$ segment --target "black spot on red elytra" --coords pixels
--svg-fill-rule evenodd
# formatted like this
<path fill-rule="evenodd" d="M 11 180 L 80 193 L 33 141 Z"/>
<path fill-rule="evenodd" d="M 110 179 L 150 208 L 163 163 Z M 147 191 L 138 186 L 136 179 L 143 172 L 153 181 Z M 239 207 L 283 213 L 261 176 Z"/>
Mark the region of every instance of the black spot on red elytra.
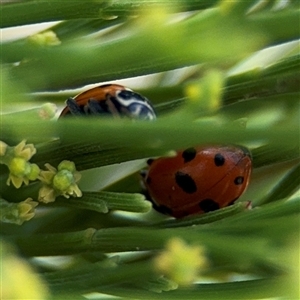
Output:
<path fill-rule="evenodd" d="M 147 163 L 149 166 L 153 163 L 154 159 L 149 159 L 148 158 Z"/>
<path fill-rule="evenodd" d="M 219 153 L 217 153 L 214 158 L 214 162 L 217 167 L 224 165 L 225 161 L 225 159 L 223 155 Z"/>
<path fill-rule="evenodd" d="M 242 176 L 237 176 L 234 180 L 234 184 L 237 185 L 241 185 L 244 181 L 244 177 Z"/>
<path fill-rule="evenodd" d="M 205 212 L 213 211 L 219 209 L 219 204 L 213 200 L 211 199 L 205 199 L 199 202 L 199 207 Z"/>
<path fill-rule="evenodd" d="M 184 158 L 184 163 L 190 162 L 191 161 L 196 157 L 196 153 L 197 153 L 195 148 L 189 148 L 185 150 L 184 150 L 182 154 L 183 160 Z"/>
<path fill-rule="evenodd" d="M 181 172 L 177 172 L 175 175 L 175 180 L 178 186 L 185 192 L 189 194 L 195 193 L 197 191 L 197 187 L 195 182 L 192 177 L 188 174 Z"/>

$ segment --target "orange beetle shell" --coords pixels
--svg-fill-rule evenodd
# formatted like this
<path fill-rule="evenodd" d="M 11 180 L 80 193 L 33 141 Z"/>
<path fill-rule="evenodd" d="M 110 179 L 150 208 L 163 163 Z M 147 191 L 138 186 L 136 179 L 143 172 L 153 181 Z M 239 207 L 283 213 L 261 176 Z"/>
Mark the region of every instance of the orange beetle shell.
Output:
<path fill-rule="evenodd" d="M 74 97 L 74 98 L 79 106 L 83 106 L 87 104 L 90 99 L 94 99 L 98 101 L 105 101 L 107 95 L 115 96 L 117 91 L 124 90 L 125 88 L 124 86 L 115 84 L 108 84 L 106 85 L 101 85 L 83 92 Z M 60 115 L 60 117 L 70 114 L 70 111 L 68 106 L 66 106 L 63 110 Z"/>
<path fill-rule="evenodd" d="M 146 119 L 151 120 L 156 118 L 154 110 L 149 100 L 141 95 L 121 85 L 115 84 L 104 84 L 88 90 L 79 94 L 76 97 L 67 99 L 67 105 L 60 114 L 59 118 L 73 115 L 72 109 L 74 109 L 77 115 L 96 115 L 100 113 L 103 114 L 117 116 L 125 115 L 135 119 Z M 95 112 L 90 108 L 94 108 Z"/>
<path fill-rule="evenodd" d="M 189 215 L 212 211 L 229 205 L 239 198 L 246 188 L 249 182 L 252 168 L 252 161 L 249 151 L 245 148 L 233 146 L 202 146 L 191 148 L 178 152 L 175 157 L 166 157 L 153 160 L 149 160 L 149 169 L 144 179 L 144 183 L 153 202 L 158 211 L 180 218 Z"/>

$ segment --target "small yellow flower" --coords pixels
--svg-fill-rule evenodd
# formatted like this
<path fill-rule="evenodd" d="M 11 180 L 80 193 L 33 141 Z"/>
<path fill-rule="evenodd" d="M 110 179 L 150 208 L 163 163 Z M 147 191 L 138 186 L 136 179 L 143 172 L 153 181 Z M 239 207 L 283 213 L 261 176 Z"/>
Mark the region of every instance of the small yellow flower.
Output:
<path fill-rule="evenodd" d="M 23 224 L 24 221 L 28 221 L 34 217 L 35 213 L 35 208 L 38 204 L 38 202 L 32 200 L 32 198 L 27 198 L 26 200 L 19 203 L 18 204 L 19 217 Z"/>
<path fill-rule="evenodd" d="M 203 114 L 208 114 L 216 112 L 221 106 L 222 102 L 222 97 L 223 76 L 220 72 L 212 70 L 205 75 L 200 81 L 190 82 L 185 88 L 185 94 L 188 98 L 187 107 L 192 113 Z"/>
<path fill-rule="evenodd" d="M 15 157 L 21 157 L 28 161 L 30 160 L 32 156 L 36 153 L 36 150 L 33 144 L 26 144 L 26 140 L 22 140 L 18 145 L 14 147 L 14 151 Z"/>
<path fill-rule="evenodd" d="M 30 198 L 25 199 L 27 200 L 17 203 L 12 203 L 5 200 L 4 199 L 0 199 L 0 205 L 1 211 L 0 215 L 1 217 L 1 221 L 7 223 L 11 223 L 19 225 L 23 224 L 24 222 L 29 220 L 33 218 L 35 214 L 35 208 L 38 204 L 39 203 L 34 201 Z"/>
<path fill-rule="evenodd" d="M 61 42 L 55 33 L 56 32 L 50 31 L 52 30 L 48 30 L 41 33 L 38 33 L 33 35 L 28 38 L 28 41 L 33 44 L 43 46 L 55 46 L 61 44 Z"/>
<path fill-rule="evenodd" d="M 195 84 L 190 84 L 186 87 L 185 92 L 186 96 L 193 101 L 197 101 L 201 96 L 202 91 L 203 92 L 200 85 L 193 83 Z"/>
<path fill-rule="evenodd" d="M 56 195 L 55 191 L 52 187 L 47 185 L 43 185 L 40 189 L 39 192 L 38 201 L 45 203 L 53 202 L 55 201 Z"/>
<path fill-rule="evenodd" d="M 42 105 L 38 112 L 39 117 L 42 119 L 47 120 L 52 119 L 55 115 L 57 111 L 57 106 L 55 104 L 51 103 L 44 103 L 46 104 Z"/>
<path fill-rule="evenodd" d="M 35 164 L 31 164 L 29 161 L 36 152 L 36 150 L 33 144 L 26 144 L 26 140 L 22 140 L 18 145 L 14 147 L 10 147 L 3 142 L 0 142 L 0 146 L 1 158 L 0 162 L 8 166 L 10 172 L 7 181 L 7 185 L 10 185 L 11 181 L 16 188 L 20 188 L 23 182 L 28 186 L 29 180 L 36 180 L 38 176 L 40 171 L 39 167 Z"/>
<path fill-rule="evenodd" d="M 9 166 L 8 166 L 12 175 L 19 176 L 24 176 L 30 173 L 30 163 L 25 159 L 21 157 L 14 157 L 10 162 Z"/>
<path fill-rule="evenodd" d="M 8 177 L 7 181 L 7 185 L 10 185 L 10 181 L 16 188 L 20 188 L 23 182 L 28 186 L 29 180 L 36 180 L 40 171 L 39 167 L 35 164 L 31 164 L 25 159 L 21 157 L 16 157 L 12 159 L 11 160 L 8 166 L 10 171 L 9 177 Z"/>
<path fill-rule="evenodd" d="M 185 243 L 182 239 L 178 238 L 172 238 L 167 244 L 165 250 L 155 258 L 154 263 L 157 271 L 161 272 L 172 280 L 181 285 L 188 285 L 193 283 L 197 279 L 198 275 L 207 265 L 207 259 L 204 253 L 204 249 L 199 246 L 190 246 Z"/>
<path fill-rule="evenodd" d="M 39 192 L 38 200 L 45 203 L 53 202 L 57 196 L 63 196 L 68 199 L 71 196 L 77 197 L 81 197 L 82 193 L 77 185 L 77 183 L 81 177 L 80 173 L 76 171 L 76 168 L 74 163 L 70 161 L 62 161 L 58 166 L 58 170 L 49 164 L 45 165 L 48 170 L 46 171 L 41 171 L 39 178 L 42 181 L 43 185 Z"/>

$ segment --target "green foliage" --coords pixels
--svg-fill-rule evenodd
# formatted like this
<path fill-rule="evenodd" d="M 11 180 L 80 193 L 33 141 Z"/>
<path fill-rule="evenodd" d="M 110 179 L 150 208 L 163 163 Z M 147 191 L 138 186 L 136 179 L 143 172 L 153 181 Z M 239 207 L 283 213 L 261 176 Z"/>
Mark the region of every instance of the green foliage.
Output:
<path fill-rule="evenodd" d="M 38 281 L 43 299 L 83 299 L 88 293 L 98 292 L 96 299 L 106 299 L 106 295 L 122 299 L 299 299 L 299 219 L 300 209 L 299 186 L 299 138 L 300 134 L 299 61 L 299 1 L 216 1 L 194 0 L 159 1 L 130 0 L 122 1 L 30 1 L 1 4 L 1 27 L 10 30 L 12 26 L 51 21 L 63 21 L 29 37 L 1 42 L 1 158 L 0 173 L 2 212 L 0 232 L 5 244 L 13 245 L 23 259 L 21 264 L 29 264 L 42 281 Z M 167 155 L 172 151 L 200 144 L 241 144 L 252 151 L 254 169 L 248 190 L 234 205 L 217 211 L 178 220 L 159 214 L 153 210 L 140 185 L 139 171 L 146 166 L 146 158 Z M 85 84 L 96 84 L 130 78 L 129 85 L 154 103 L 158 118 L 153 122 L 95 118 L 81 119 L 53 119 L 54 107 L 45 103 L 50 102 L 62 107 L 66 98 L 77 94 Z M 41 183 L 34 179 L 18 188 L 6 185 L 11 170 L 4 163 L 6 150 L 24 140 L 35 145 L 36 152 L 29 161 L 43 171 L 48 163 L 56 169 L 63 160 L 73 161 L 82 178 L 78 184 L 84 196 L 67 198 L 59 197 L 52 204 L 37 203 Z M 204 248 L 204 255 L 194 258 L 208 261 L 191 286 L 179 285 L 158 271 L 155 261 L 171 238 L 179 238 L 187 244 L 186 253 L 192 253 L 195 246 Z M 22 289 L 27 275 L 15 271 L 13 282 L 5 282 L 6 286 L 19 283 L 18 291 Z M 3 270 L 10 279 L 8 262 Z M 15 224 L 4 223 L 12 215 Z M 58 255 L 63 258 L 57 264 L 53 263 Z M 175 248 L 169 252 L 176 256 Z M 13 259 L 20 260 L 15 253 Z"/>

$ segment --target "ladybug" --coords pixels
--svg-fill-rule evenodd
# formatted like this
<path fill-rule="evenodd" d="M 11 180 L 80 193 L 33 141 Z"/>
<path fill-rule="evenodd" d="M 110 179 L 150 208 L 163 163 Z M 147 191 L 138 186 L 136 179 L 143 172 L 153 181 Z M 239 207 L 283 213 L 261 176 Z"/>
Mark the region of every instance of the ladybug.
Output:
<path fill-rule="evenodd" d="M 155 208 L 161 212 L 179 218 L 194 214 L 198 214 L 216 210 L 234 203 L 239 198 L 246 188 L 248 184 L 252 169 L 252 161 L 250 151 L 244 147 L 234 146 L 200 146 L 198 147 L 193 147 L 177 152 L 176 156 L 148 160 L 149 169 L 144 173 L 143 177 L 144 184 L 153 203 Z"/>
<path fill-rule="evenodd" d="M 155 112 L 153 107 L 149 100 L 141 95 L 121 85 L 113 84 L 104 84 L 106 85 L 101 85 L 81 93 L 73 98 L 68 98 L 66 101 L 67 106 L 64 108 L 59 117 L 60 118 L 75 115 L 73 116 L 102 115 L 107 116 L 111 115 L 117 117 L 125 116 L 134 119 L 152 120 L 156 118 Z"/>

